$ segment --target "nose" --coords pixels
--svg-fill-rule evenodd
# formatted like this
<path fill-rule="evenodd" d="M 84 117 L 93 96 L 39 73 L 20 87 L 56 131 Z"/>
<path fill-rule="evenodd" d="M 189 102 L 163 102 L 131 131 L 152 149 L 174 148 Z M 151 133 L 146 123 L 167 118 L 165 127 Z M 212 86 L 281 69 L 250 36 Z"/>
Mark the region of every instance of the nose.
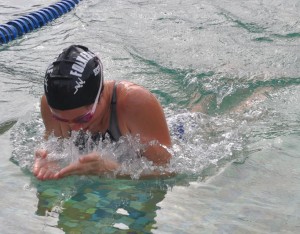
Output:
<path fill-rule="evenodd" d="M 74 123 L 70 123 L 69 125 L 72 131 L 80 131 L 78 130 L 82 129 L 82 124 Z"/>

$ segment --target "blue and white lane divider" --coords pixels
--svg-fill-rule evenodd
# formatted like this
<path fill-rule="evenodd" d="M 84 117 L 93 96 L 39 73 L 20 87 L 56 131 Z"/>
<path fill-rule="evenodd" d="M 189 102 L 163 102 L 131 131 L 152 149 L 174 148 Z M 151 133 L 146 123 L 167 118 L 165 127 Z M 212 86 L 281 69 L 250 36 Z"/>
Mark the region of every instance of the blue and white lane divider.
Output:
<path fill-rule="evenodd" d="M 41 9 L 37 11 L 29 13 L 29 14 L 1 25 L 0 26 L 0 44 L 4 44 L 16 39 L 16 38 L 34 30 L 45 25 L 49 22 L 55 19 L 72 10 L 81 0 L 62 0 L 57 3 Z"/>

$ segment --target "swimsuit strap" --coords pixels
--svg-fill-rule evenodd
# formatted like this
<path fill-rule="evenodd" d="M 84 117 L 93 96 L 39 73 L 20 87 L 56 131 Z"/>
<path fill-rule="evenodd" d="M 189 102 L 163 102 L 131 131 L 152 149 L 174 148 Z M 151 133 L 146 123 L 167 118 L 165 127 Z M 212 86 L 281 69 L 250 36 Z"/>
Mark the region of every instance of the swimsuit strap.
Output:
<path fill-rule="evenodd" d="M 117 104 L 117 94 L 116 90 L 118 82 L 115 82 L 113 90 L 112 98 L 111 103 L 111 111 L 109 127 L 108 132 L 109 133 L 112 140 L 117 142 L 122 135 L 119 128 L 118 123 L 116 104 Z"/>

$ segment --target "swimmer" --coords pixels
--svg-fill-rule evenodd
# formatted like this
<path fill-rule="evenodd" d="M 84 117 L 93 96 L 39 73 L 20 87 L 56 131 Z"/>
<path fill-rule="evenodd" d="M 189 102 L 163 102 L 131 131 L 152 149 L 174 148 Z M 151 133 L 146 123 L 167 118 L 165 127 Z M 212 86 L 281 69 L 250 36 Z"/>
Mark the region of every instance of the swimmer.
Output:
<path fill-rule="evenodd" d="M 140 136 L 141 143 L 146 144 L 154 140 L 160 144 L 150 144 L 145 150 L 142 155 L 155 164 L 161 166 L 167 165 L 170 160 L 171 156 L 166 147 L 171 147 L 171 141 L 168 128 L 162 107 L 154 95 L 144 88 L 130 82 L 124 81 L 117 82 L 113 81 L 104 81 L 103 74 L 103 66 L 99 58 L 92 52 L 85 47 L 80 45 L 72 45 L 66 48 L 48 68 L 45 75 L 44 84 L 44 94 L 41 99 L 41 113 L 45 129 L 45 140 L 53 133 L 55 137 L 62 138 L 69 138 L 72 131 L 78 131 L 82 130 L 94 134 L 109 134 L 111 141 L 118 141 L 121 136 Z M 47 150 L 41 149 L 36 151 L 33 172 L 36 177 L 41 180 L 58 179 L 72 175 L 102 175 L 116 171 L 120 166 L 119 162 L 107 159 L 102 157 L 101 153 L 95 152 L 81 156 L 79 160 L 61 168 L 53 162 L 47 161 Z M 55 166 L 57 171 L 52 170 Z"/>

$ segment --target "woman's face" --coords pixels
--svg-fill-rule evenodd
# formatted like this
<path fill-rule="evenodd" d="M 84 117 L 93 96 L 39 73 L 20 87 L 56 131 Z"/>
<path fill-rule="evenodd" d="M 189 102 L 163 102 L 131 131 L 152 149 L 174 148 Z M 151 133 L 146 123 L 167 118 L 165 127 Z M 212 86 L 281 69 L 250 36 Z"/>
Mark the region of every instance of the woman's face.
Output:
<path fill-rule="evenodd" d="M 61 122 L 68 124 L 72 130 L 78 131 L 78 130 L 87 128 L 89 124 L 92 120 L 94 117 L 94 113 L 91 112 L 92 108 L 92 105 L 88 105 L 90 106 L 86 106 L 68 110 L 61 110 L 51 109 L 52 115 L 55 120 Z"/>
<path fill-rule="evenodd" d="M 102 95 L 101 95 L 98 103 L 85 106 L 73 109 L 67 110 L 63 110 L 51 109 L 52 115 L 53 118 L 57 121 L 68 124 L 70 126 L 71 130 L 76 131 L 82 130 L 86 131 L 88 130 L 92 132 L 97 132 L 106 129 L 101 129 L 101 125 L 103 125 L 103 118 L 106 112 L 105 110 L 106 108 L 105 102 L 104 98 L 101 98 Z M 94 113 L 93 111 L 93 105 L 96 105 Z M 98 125 L 100 129 L 96 129 Z"/>

